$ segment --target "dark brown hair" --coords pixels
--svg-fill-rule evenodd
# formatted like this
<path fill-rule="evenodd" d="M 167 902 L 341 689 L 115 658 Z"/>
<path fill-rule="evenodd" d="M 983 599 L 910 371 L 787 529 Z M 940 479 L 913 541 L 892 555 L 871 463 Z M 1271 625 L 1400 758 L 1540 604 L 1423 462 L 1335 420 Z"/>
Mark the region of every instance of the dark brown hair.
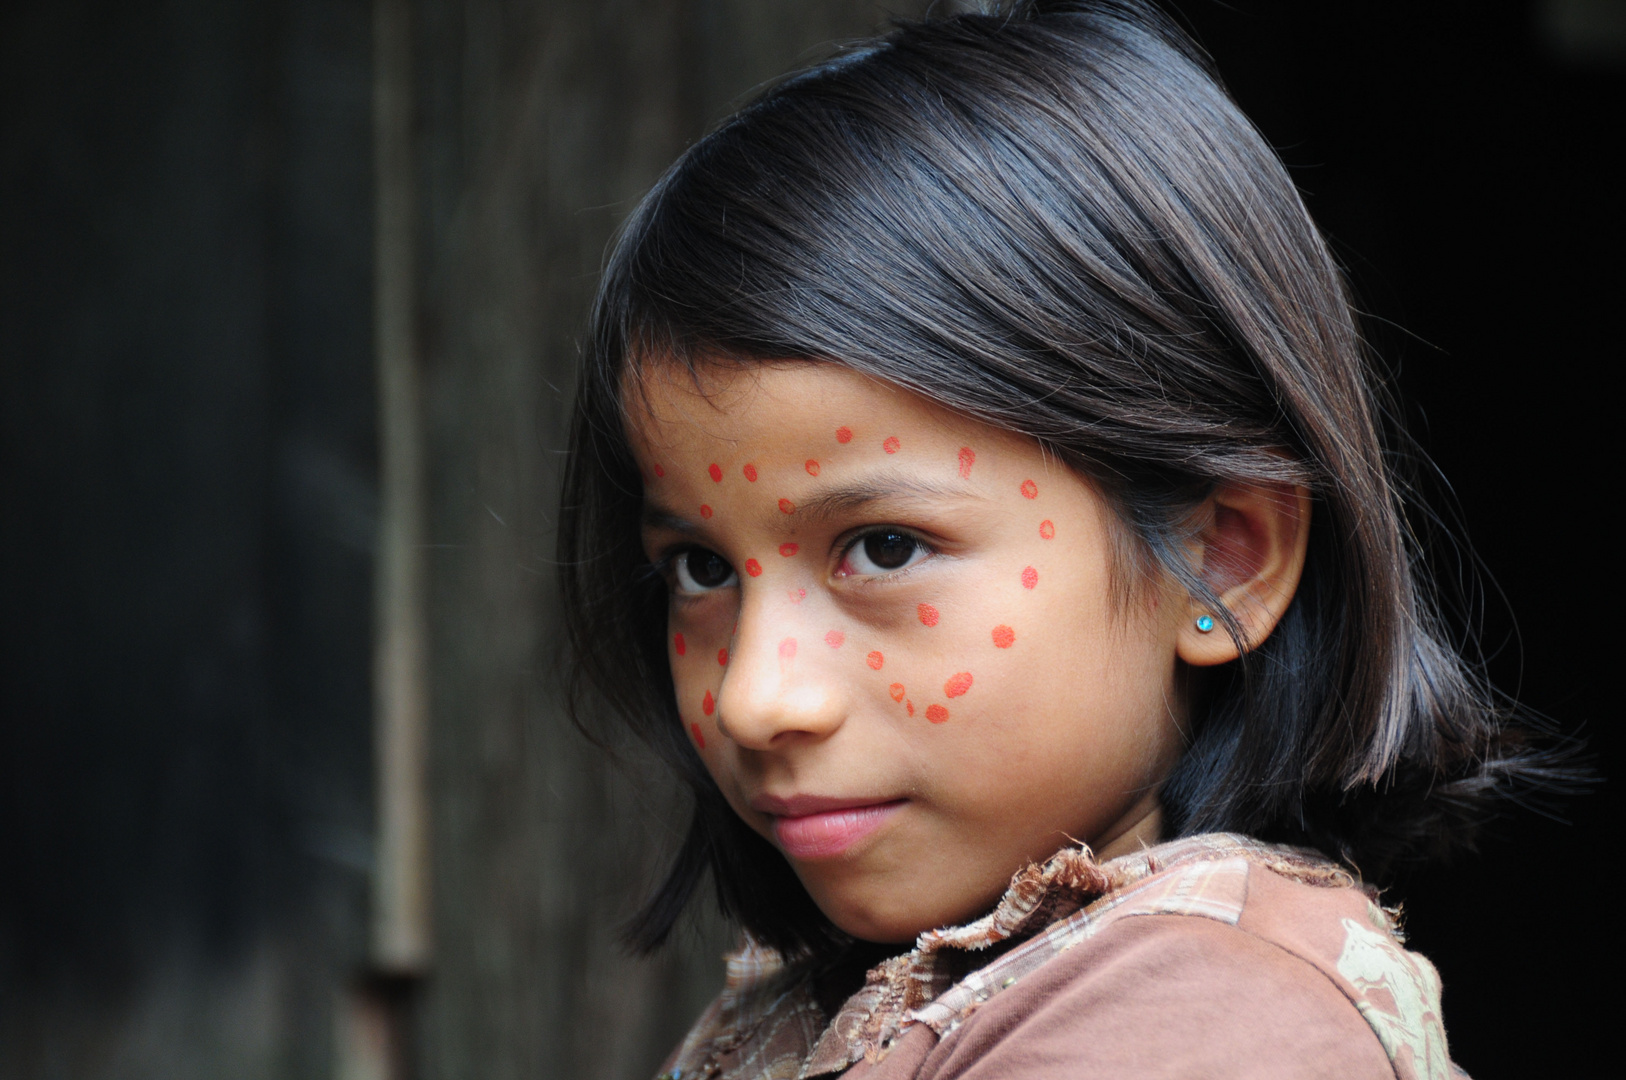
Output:
<path fill-rule="evenodd" d="M 1118 510 L 1141 556 L 1219 607 L 1179 553 L 1191 512 L 1221 482 L 1305 484 L 1315 499 L 1310 551 L 1298 594 L 1271 636 L 1207 681 L 1192 715 L 1192 741 L 1160 792 L 1172 834 L 1227 830 L 1316 846 L 1374 878 L 1405 857 L 1432 854 L 1464 841 L 1497 790 L 1537 772 L 1476 666 L 1446 641 L 1383 439 L 1379 388 L 1341 274 L 1278 158 L 1229 97 L 1201 51 L 1163 15 L 1137 3 L 1027 3 L 911 23 L 779 84 L 696 144 L 665 174 L 629 219 L 603 273 L 578 393 L 559 545 L 579 720 L 591 731 L 594 701 L 646 740 L 694 791 L 694 820 L 667 880 L 632 927 L 635 945 L 660 943 L 709 869 L 722 907 L 763 941 L 793 952 L 839 940 L 779 853 L 735 817 L 682 733 L 665 649 L 666 592 L 640 551 L 641 480 L 623 429 L 623 388 L 637 364 L 799 357 L 845 365 L 1041 443 L 1093 481 Z"/>

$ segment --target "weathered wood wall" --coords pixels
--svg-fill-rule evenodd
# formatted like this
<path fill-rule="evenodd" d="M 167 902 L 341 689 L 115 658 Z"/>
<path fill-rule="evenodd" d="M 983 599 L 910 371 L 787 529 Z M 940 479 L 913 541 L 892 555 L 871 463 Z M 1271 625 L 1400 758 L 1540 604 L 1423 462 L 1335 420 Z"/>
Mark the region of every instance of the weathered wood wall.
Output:
<path fill-rule="evenodd" d="M 0 6 L 0 733 L 0 1075 L 4 1080 L 325 1076 L 335 991 L 358 963 L 368 852 L 369 565 L 373 538 L 374 411 L 370 357 L 369 0 L 131 0 L 20 0 Z"/>

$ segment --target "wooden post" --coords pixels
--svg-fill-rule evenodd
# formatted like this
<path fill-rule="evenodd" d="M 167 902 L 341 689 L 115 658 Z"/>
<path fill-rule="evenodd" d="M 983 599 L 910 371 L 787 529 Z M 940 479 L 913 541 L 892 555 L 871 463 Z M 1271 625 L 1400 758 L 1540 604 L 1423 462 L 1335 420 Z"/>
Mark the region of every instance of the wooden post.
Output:
<path fill-rule="evenodd" d="M 426 758 L 428 703 L 423 520 L 422 426 L 418 385 L 416 217 L 414 170 L 410 7 L 406 0 L 375 0 L 374 73 L 375 249 L 375 343 L 379 397 L 380 511 L 375 582 L 375 654 L 374 663 L 376 842 L 372 895 L 371 958 L 377 972 L 394 976 L 422 975 L 431 957 Z"/>

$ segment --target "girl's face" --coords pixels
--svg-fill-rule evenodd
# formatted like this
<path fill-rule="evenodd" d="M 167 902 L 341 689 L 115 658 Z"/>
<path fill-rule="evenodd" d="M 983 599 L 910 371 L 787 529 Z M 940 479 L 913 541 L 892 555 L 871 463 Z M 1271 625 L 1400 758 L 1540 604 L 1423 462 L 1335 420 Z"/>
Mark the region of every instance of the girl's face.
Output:
<path fill-rule="evenodd" d="M 1089 484 L 1027 440 L 949 412 L 905 391 L 831 364 L 791 362 L 705 370 L 698 388 L 685 371 L 657 368 L 648 376 L 648 411 L 636 410 L 631 433 L 646 481 L 643 543 L 670 583 L 669 656 L 683 726 L 732 808 L 785 855 L 818 905 L 837 926 L 861 939 L 896 943 L 976 916 L 995 902 L 1016 870 L 1078 840 L 1110 855 L 1158 838 L 1156 787 L 1178 756 L 1183 707 L 1176 680 L 1176 640 L 1189 605 L 1161 584 L 1130 589 L 1132 600 L 1113 602 L 1113 513 Z"/>

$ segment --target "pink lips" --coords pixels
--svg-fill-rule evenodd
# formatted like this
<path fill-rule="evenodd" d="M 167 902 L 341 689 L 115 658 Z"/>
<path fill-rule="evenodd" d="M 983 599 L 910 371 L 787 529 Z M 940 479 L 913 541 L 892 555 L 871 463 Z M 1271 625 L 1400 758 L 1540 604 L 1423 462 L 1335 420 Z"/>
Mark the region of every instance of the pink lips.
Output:
<path fill-rule="evenodd" d="M 775 815 L 774 835 L 787 855 L 800 860 L 828 859 L 840 856 L 862 839 L 876 831 L 904 804 L 903 800 L 842 806 L 839 800 L 799 799 L 785 801 L 774 799 L 755 800 L 756 808 Z"/>

